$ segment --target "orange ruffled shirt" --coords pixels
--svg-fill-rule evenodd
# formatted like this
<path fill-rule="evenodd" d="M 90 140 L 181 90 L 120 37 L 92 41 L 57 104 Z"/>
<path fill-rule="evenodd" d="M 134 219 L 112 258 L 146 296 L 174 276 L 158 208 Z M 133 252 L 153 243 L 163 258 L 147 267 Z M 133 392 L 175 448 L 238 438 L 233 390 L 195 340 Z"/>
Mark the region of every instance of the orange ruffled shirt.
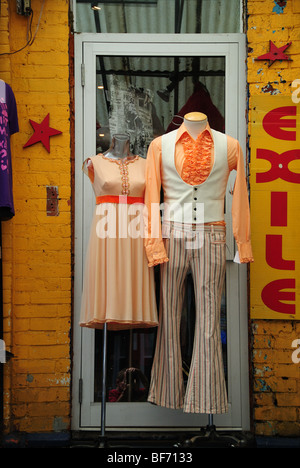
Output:
<path fill-rule="evenodd" d="M 211 130 L 209 124 L 195 141 L 189 134 L 184 123 L 178 129 L 176 138 L 174 159 L 176 170 L 183 180 L 190 185 L 199 185 L 206 180 L 210 173 L 214 160 L 214 144 Z M 247 186 L 246 182 L 243 155 L 239 142 L 235 139 L 227 135 L 227 155 L 229 171 L 236 170 L 237 173 L 233 192 L 232 211 L 233 234 L 237 244 L 241 264 L 242 263 L 253 262 L 253 257 L 251 244 L 250 223 L 250 215 Z M 161 229 L 159 226 L 159 237 L 151 238 L 151 204 L 160 204 L 161 180 L 161 163 L 162 153 L 160 136 L 152 141 L 148 149 L 146 169 L 146 179 L 145 202 L 147 213 L 148 235 L 145 239 L 145 246 L 149 267 L 168 261 L 161 233 Z M 216 220 L 216 225 L 225 222 Z"/>

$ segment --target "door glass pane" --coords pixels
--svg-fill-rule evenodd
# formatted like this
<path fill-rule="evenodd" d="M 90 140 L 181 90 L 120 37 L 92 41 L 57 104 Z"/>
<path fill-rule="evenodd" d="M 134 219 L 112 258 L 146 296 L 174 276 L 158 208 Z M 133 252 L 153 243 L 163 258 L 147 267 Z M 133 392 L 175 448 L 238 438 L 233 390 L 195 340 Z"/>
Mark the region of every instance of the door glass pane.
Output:
<path fill-rule="evenodd" d="M 115 133 L 129 133 L 132 152 L 146 158 L 148 146 L 154 138 L 180 126 L 186 113 L 194 110 L 207 114 L 211 128 L 224 132 L 225 84 L 225 57 L 119 57 L 97 56 L 97 74 L 96 141 L 97 153 L 106 152 Z M 156 338 L 156 328 L 125 331 L 108 331 L 107 344 L 107 400 L 111 402 L 118 401 L 146 401 Z M 185 301 L 182 313 L 181 333 L 182 355 L 182 371 L 186 382 L 193 349 L 194 313 L 194 288 L 192 276 L 188 275 Z M 95 401 L 101 401 L 102 391 L 102 358 L 103 332 L 97 329 L 95 343 L 95 380 L 94 395 Z M 221 313 L 221 324 L 225 371 L 227 376 L 226 294 L 224 288 Z M 157 301 L 159 305 L 159 267 L 155 267 Z M 124 384 L 128 385 L 126 392 L 121 395 Z"/>
<path fill-rule="evenodd" d="M 98 152 L 107 150 L 110 144 L 112 135 L 116 133 L 129 133 L 133 152 L 145 158 L 149 142 L 157 136 L 179 127 L 182 123 L 184 114 L 191 111 L 201 111 L 207 115 L 211 126 L 214 130 L 224 131 L 225 83 L 225 57 L 109 57 L 97 56 L 97 137 L 96 144 Z"/>
<path fill-rule="evenodd" d="M 107 33 L 205 33 L 240 33 L 240 0 L 121 0 L 107 0 L 96 2 L 89 0 L 76 0 L 76 23 L 75 28 L 76 32 Z"/>

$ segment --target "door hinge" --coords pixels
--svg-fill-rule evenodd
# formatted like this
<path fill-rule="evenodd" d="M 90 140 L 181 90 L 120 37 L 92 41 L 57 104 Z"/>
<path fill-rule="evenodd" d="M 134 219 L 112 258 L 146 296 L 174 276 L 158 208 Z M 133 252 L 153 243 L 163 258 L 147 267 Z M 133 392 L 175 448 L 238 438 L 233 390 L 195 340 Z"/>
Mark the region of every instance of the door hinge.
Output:
<path fill-rule="evenodd" d="M 82 401 L 82 397 L 83 385 L 83 380 L 81 377 L 79 380 L 79 402 L 81 405 Z"/>
<path fill-rule="evenodd" d="M 81 85 L 84 86 L 85 86 L 85 64 L 81 64 Z"/>

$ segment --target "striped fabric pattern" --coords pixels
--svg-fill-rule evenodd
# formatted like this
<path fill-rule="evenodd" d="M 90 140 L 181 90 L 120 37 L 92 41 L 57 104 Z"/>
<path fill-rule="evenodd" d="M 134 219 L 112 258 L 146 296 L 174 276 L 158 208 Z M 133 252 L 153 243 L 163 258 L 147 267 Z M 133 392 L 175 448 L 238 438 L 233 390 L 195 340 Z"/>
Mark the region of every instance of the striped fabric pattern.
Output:
<path fill-rule="evenodd" d="M 226 259 L 225 251 L 226 247 L 225 226 L 202 226 L 202 231 L 197 231 L 198 249 L 191 241 L 185 225 L 183 230 L 178 223 L 170 226 L 169 237 L 165 239 L 165 245 L 169 259 L 167 263 L 161 264 L 161 289 L 159 323 L 154 359 L 152 369 L 148 401 L 161 406 L 176 409 L 181 409 L 185 412 L 192 413 L 220 414 L 228 411 L 227 395 L 223 363 L 220 326 L 220 318 L 221 298 L 225 275 Z M 194 283 L 196 310 L 196 316 L 193 351 L 186 388 L 184 388 L 180 342 L 180 327 L 182 307 L 185 294 L 185 281 L 189 268 L 192 274 Z"/>

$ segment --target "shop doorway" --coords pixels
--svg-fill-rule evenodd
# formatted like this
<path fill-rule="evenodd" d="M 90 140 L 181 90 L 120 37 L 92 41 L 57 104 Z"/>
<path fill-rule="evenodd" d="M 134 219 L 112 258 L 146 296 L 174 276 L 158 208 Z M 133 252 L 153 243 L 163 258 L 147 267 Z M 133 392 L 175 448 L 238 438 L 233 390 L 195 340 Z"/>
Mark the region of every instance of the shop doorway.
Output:
<path fill-rule="evenodd" d="M 182 124 L 182 110 L 195 110 L 194 103 L 198 100 L 205 108 L 200 109 L 208 115 L 211 126 L 238 139 L 246 154 L 246 125 L 245 115 L 246 95 L 245 60 L 245 37 L 240 34 L 201 35 L 187 34 L 182 35 L 104 34 L 81 34 L 75 38 L 75 104 L 76 108 L 75 207 L 75 260 L 74 309 L 73 430 L 99 430 L 101 422 L 102 348 L 102 332 L 78 327 L 84 263 L 94 205 L 94 196 L 89 180 L 81 171 L 84 159 L 107 149 L 113 134 L 122 131 L 129 133 L 133 151 L 146 158 L 148 144 L 155 137 Z M 208 415 L 188 414 L 147 404 L 147 382 L 150 376 L 156 333 L 156 329 L 119 332 L 108 332 L 106 430 L 172 430 L 193 429 L 208 424 Z M 235 246 L 231 228 L 231 194 L 234 183 L 234 173 L 230 174 L 226 196 L 227 250 L 226 280 L 222 304 L 222 331 L 223 353 L 229 400 L 228 414 L 214 416 L 214 423 L 217 427 L 249 430 L 247 310 L 247 266 L 234 263 Z M 189 278 L 182 326 L 183 374 L 187 376 L 193 341 L 193 285 Z M 130 394 L 125 401 L 111 402 L 119 370 L 135 367 L 140 390 L 138 396 Z"/>

